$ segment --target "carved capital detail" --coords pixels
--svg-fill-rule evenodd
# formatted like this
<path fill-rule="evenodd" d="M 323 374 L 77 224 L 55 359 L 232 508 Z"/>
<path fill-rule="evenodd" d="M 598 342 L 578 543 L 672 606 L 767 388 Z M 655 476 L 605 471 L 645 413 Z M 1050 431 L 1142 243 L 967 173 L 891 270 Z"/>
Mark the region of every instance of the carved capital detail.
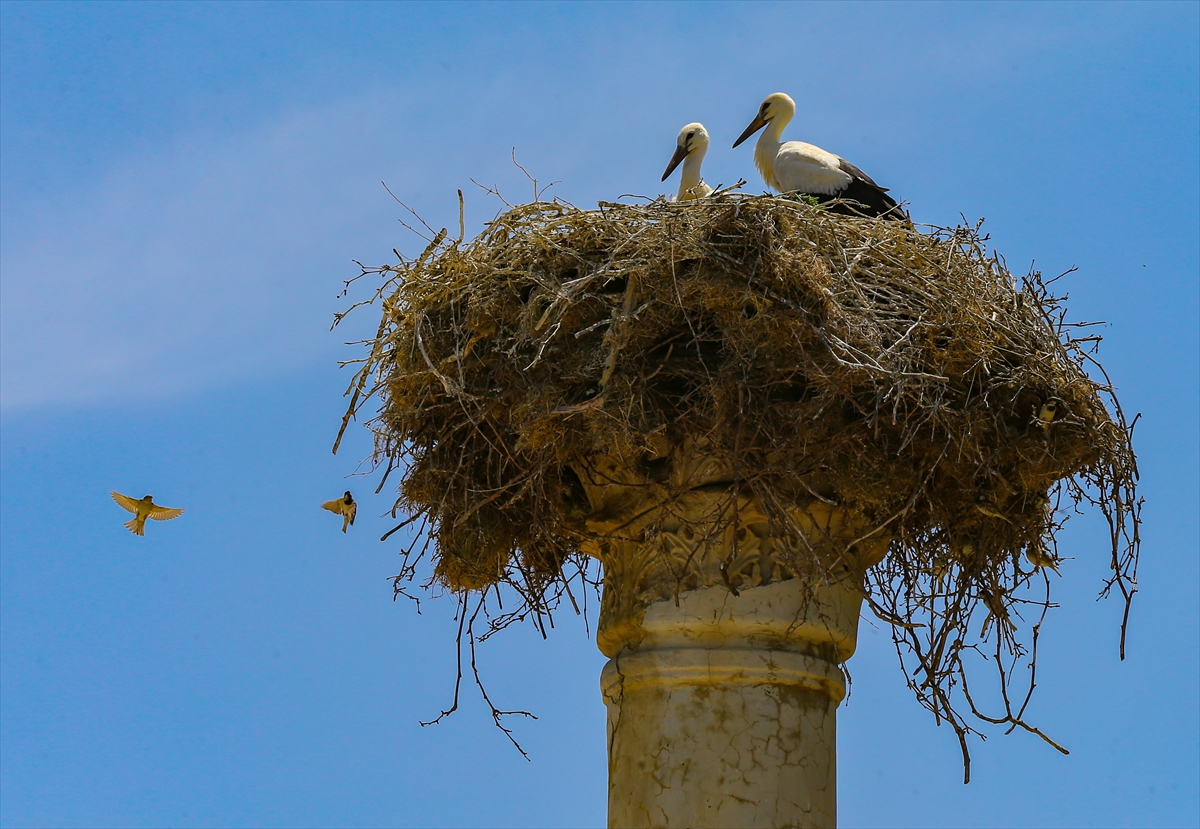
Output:
<path fill-rule="evenodd" d="M 772 518 L 756 497 L 735 491 L 729 471 L 718 461 L 694 451 L 672 476 L 681 480 L 656 481 L 636 466 L 606 455 L 578 471 L 593 507 L 587 523 L 594 536 L 584 549 L 603 563 L 605 580 L 598 637 L 600 651 L 611 657 L 628 647 L 637 648 L 647 634 L 644 624 L 645 610 L 656 601 L 670 600 L 677 604 L 683 593 L 719 586 L 735 597 L 742 591 L 795 579 L 799 573 L 822 573 L 825 589 L 835 583 L 854 592 L 866 568 L 883 558 L 889 539 L 874 532 L 866 520 L 843 507 L 813 498 L 786 507 L 782 517 Z M 849 656 L 830 652 L 826 658 L 836 662 Z M 683 480 L 696 485 L 680 491 Z"/>

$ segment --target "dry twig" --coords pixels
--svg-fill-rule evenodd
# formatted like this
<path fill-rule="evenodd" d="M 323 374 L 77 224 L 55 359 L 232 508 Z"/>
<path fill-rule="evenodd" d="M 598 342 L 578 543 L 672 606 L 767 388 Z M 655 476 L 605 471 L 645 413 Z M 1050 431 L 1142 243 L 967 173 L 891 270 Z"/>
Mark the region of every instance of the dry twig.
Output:
<path fill-rule="evenodd" d="M 1033 689 L 1038 624 L 1027 629 L 1021 611 L 1050 608 L 1048 579 L 1028 559 L 1055 549 L 1064 510 L 1099 507 L 1111 530 L 1111 575 L 1103 591 L 1122 594 L 1121 654 L 1136 580 L 1140 514 L 1132 430 L 1094 353 L 1098 339 L 1065 322 L 1065 309 L 1036 272 L 1016 281 L 976 226 L 918 230 L 903 223 L 841 217 L 793 200 L 727 193 L 685 203 L 603 204 L 592 212 L 541 200 L 504 211 L 467 244 L 439 232 L 419 259 L 362 271 L 383 278 L 374 297 L 383 309 L 381 327 L 352 383 L 346 423 L 374 398 L 375 462 L 404 475 L 394 512 L 423 517 L 428 532 L 410 546 L 395 588 L 399 596 L 430 548 L 434 573 L 424 587 L 445 586 L 459 595 L 465 619 L 468 593 L 482 597 L 464 628 L 474 655 L 473 624 L 490 589 L 505 584 L 520 596 L 519 607 L 495 618 L 483 639 L 512 622 L 530 618 L 542 633 L 571 579 L 590 586 L 586 498 L 575 472 L 599 452 L 617 453 L 653 471 L 672 459 L 655 448 L 701 437 L 737 471 L 729 520 L 737 523 L 737 497 L 756 497 L 795 552 L 788 565 L 794 576 L 818 584 L 845 562 L 821 561 L 788 511 L 813 500 L 845 506 L 871 521 L 867 535 L 892 538 L 888 556 L 861 577 L 872 609 L 892 626 L 897 652 L 917 700 L 956 731 L 969 775 L 968 736 L 983 736 L 960 711 L 980 722 L 1024 728 L 1054 743 L 1022 719 Z M 986 646 L 999 685 L 1004 716 L 984 715 L 969 695 L 965 657 Z M 1017 660 L 1031 663 L 1025 700 L 1015 711 L 1008 701 Z M 1049 421 L 1038 414 L 1051 399 L 1058 407 Z M 1030 594 L 1034 576 L 1047 585 L 1041 597 Z"/>

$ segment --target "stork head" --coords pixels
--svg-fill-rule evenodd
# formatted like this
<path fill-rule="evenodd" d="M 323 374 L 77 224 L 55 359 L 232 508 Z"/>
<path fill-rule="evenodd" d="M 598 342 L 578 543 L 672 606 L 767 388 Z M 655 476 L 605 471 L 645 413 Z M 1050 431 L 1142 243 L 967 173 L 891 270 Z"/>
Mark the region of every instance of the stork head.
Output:
<path fill-rule="evenodd" d="M 765 97 L 755 117 L 732 146 L 735 148 L 760 129 L 773 121 L 784 125 L 791 120 L 795 113 L 795 104 L 792 98 L 784 93 L 778 92 Z"/>
<path fill-rule="evenodd" d="M 709 145 L 709 136 L 703 125 L 697 122 L 693 122 L 683 127 L 677 138 L 677 147 L 662 177 L 662 181 L 666 180 L 673 171 L 684 159 L 693 154 L 704 155 Z"/>

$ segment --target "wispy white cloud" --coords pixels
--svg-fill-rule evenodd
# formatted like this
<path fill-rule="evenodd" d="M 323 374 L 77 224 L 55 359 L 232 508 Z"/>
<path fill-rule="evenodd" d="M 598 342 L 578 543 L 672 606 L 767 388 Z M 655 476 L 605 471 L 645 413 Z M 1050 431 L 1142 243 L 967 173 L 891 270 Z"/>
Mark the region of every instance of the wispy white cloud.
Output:
<path fill-rule="evenodd" d="M 332 363 L 340 336 L 323 334 L 344 300 L 335 299 L 342 279 L 357 272 L 350 260 L 385 261 L 393 248 L 421 243 L 395 222 L 398 215 L 415 224 L 379 185 L 381 179 L 432 222 L 457 224 L 454 188 L 466 185 L 474 227 L 500 204 L 469 185 L 469 178 L 505 183 L 505 193 L 525 195 L 526 185 L 508 158 L 514 144 L 535 173 L 576 169 L 582 142 L 537 129 L 519 112 L 504 113 L 485 96 L 468 111 L 448 117 L 439 101 L 386 93 L 362 95 L 318 110 L 294 112 L 231 139 L 184 138 L 152 157 L 128 159 L 97 183 L 30 206 L 24 215 L 6 217 L 0 260 L 0 388 L 4 410 L 158 397 L 271 372 L 289 372 L 320 358 Z M 588 172 L 609 183 L 618 158 Z"/>
<path fill-rule="evenodd" d="M 8 225 L 3 253 L 2 352 L 3 405 L 8 409 L 55 402 L 84 402 L 111 396 L 169 393 L 225 370 L 239 372 L 297 344 L 289 314 L 296 312 L 296 290 L 272 291 L 272 265 L 290 240 L 279 236 L 278 226 L 283 214 L 303 223 L 294 203 L 312 199 L 308 179 L 294 177 L 271 197 L 264 185 L 285 158 L 267 148 L 290 147 L 294 154 L 310 126 L 294 122 L 275 126 L 266 134 L 218 147 L 196 148 L 179 147 L 161 157 L 131 162 L 90 192 L 67 193 L 34 228 L 19 220 Z M 275 292 L 276 302 L 248 314 L 247 297 Z M 303 148 L 292 163 L 312 162 Z"/>
<path fill-rule="evenodd" d="M 2 384 L 4 409 L 157 396 L 266 371 L 287 372 L 329 350 L 334 338 L 325 337 L 341 278 L 353 272 L 350 258 L 388 249 L 398 235 L 379 179 L 396 170 L 404 129 L 401 99 L 372 95 L 317 111 L 298 112 L 233 139 L 212 143 L 182 141 L 153 158 L 132 159 L 89 190 L 64 194 L 61 200 L 6 222 L 2 260 Z M 422 179 L 419 171 L 402 183 L 411 188 Z"/>
<path fill-rule="evenodd" d="M 626 192 L 660 193 L 658 178 L 679 125 L 700 116 L 720 142 L 735 135 L 761 95 L 780 87 L 794 92 L 806 107 L 792 133 L 830 144 L 869 166 L 885 160 L 889 183 L 906 181 L 905 163 L 922 164 L 894 145 L 925 140 L 931 131 L 952 142 L 935 91 L 989 77 L 1013 55 L 1042 47 L 1048 35 L 1001 38 L 972 63 L 960 45 L 926 43 L 934 55 L 917 58 L 915 45 L 899 43 L 898 67 L 880 78 L 878 64 L 846 66 L 837 44 L 816 43 L 787 56 L 757 47 L 753 28 L 741 17 L 724 33 L 730 47 L 680 61 L 684 31 L 665 38 L 660 55 L 650 48 L 651 37 L 606 20 L 570 50 L 579 64 L 561 73 L 541 58 L 518 52 L 492 69 L 478 61 L 469 68 L 425 79 L 420 89 L 351 94 L 324 107 L 293 111 L 231 137 L 183 135 L 151 157 L 128 158 L 101 180 L 58 195 L 8 199 L 0 258 L 0 404 L 6 410 L 161 396 L 335 359 L 338 336 L 325 336 L 341 278 L 354 273 L 351 258 L 383 260 L 405 238 L 394 219 L 402 212 L 378 185 L 385 178 L 416 208 L 445 224 L 455 224 L 453 189 L 466 185 L 474 226 L 495 207 L 469 186 L 468 178 L 507 183 L 505 192 L 524 199 L 527 187 L 507 159 L 512 145 L 538 176 L 569 179 L 557 192 L 579 202 Z M 743 174 L 759 190 L 747 155 L 721 151 L 705 162 L 709 181 L 731 183 Z M 923 101 L 896 103 L 890 90 L 911 86 L 919 77 L 930 91 Z M 951 49 L 958 73 L 930 72 Z M 792 8 L 769 6 L 793 24 L 805 17 Z"/>

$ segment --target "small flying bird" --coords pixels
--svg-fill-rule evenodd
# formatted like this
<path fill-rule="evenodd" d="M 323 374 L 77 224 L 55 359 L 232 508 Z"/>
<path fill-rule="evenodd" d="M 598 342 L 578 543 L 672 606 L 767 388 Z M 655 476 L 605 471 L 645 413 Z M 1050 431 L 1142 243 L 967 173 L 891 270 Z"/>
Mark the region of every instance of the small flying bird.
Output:
<path fill-rule="evenodd" d="M 703 125 L 696 121 L 683 127 L 677 138 L 677 147 L 662 177 L 664 182 L 681 162 L 683 163 L 680 187 L 675 201 L 690 200 L 710 195 L 714 190 L 702 180 L 700 173 L 702 162 L 710 143 L 708 134 Z"/>
<path fill-rule="evenodd" d="M 354 524 L 357 507 L 357 505 L 352 496 L 350 491 L 347 490 L 342 498 L 329 501 L 322 504 L 323 509 L 330 511 L 343 517 L 343 523 L 342 532 L 345 533 L 348 526 Z"/>
<path fill-rule="evenodd" d="M 138 500 L 112 490 L 111 496 L 118 505 L 136 516 L 123 525 L 137 536 L 144 536 L 144 526 L 147 518 L 163 521 L 175 518 L 183 514 L 185 510 L 180 508 L 168 508 L 154 504 L 152 495 L 147 495 Z"/>
<path fill-rule="evenodd" d="M 734 149 L 761 128 L 766 127 L 755 147 L 755 164 L 768 186 L 785 193 L 791 192 L 815 198 L 821 204 L 840 198 L 859 203 L 861 207 L 845 204 L 830 206 L 830 212 L 846 215 L 889 218 L 903 220 L 905 216 L 886 188 L 880 187 L 864 172 L 841 157 L 808 143 L 797 141 L 782 142 L 782 131 L 794 116 L 796 107 L 792 98 L 783 93 L 773 93 L 763 101 L 757 114 L 734 144 Z"/>

